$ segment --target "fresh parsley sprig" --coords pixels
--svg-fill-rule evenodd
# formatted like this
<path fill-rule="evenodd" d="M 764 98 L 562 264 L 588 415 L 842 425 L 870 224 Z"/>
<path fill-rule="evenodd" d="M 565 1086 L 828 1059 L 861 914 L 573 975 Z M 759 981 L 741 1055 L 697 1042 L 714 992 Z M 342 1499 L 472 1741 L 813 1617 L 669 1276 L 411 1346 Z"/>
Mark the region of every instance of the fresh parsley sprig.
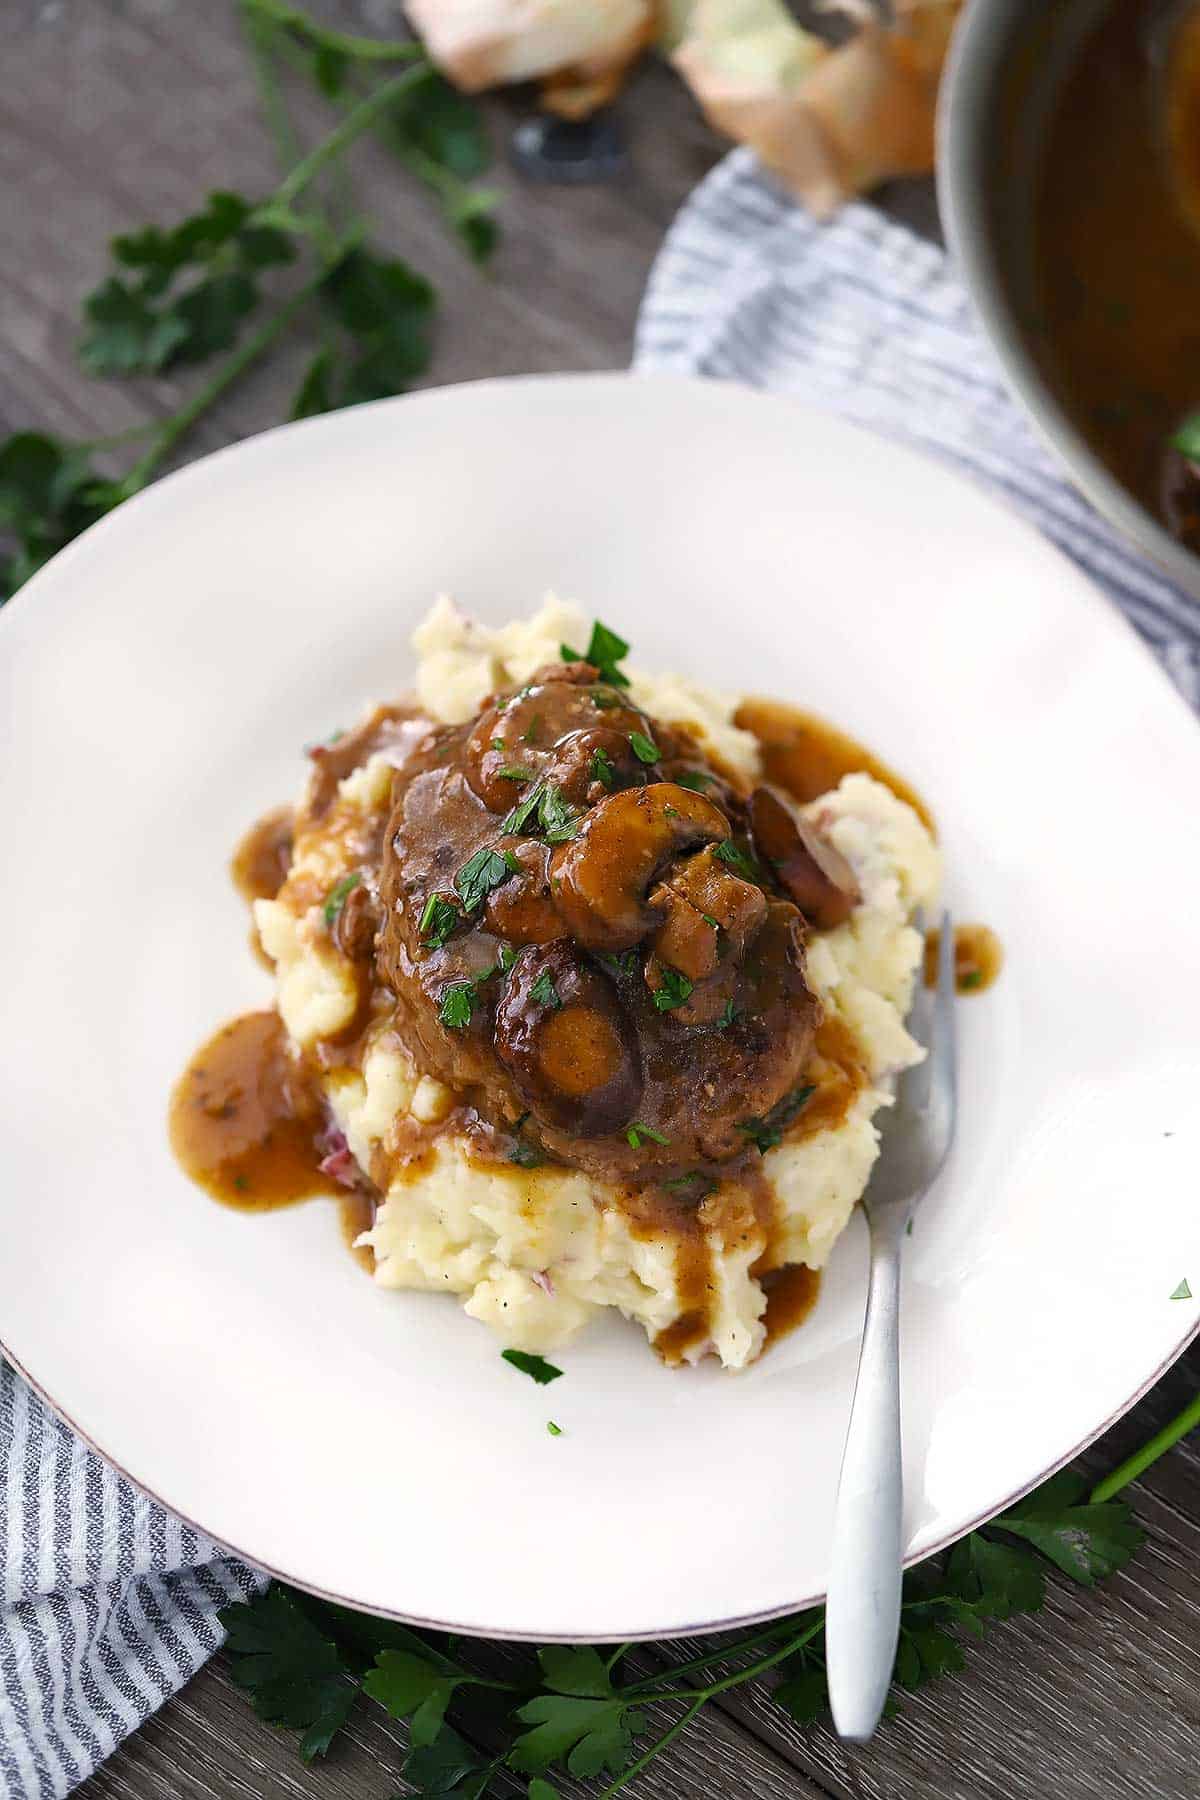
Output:
<path fill-rule="evenodd" d="M 530 1660 L 519 1651 L 506 1661 L 507 1681 L 478 1668 L 472 1646 L 323 1603 L 275 1585 L 251 1602 L 223 1609 L 233 1673 L 260 1715 L 299 1731 L 304 1760 L 325 1754 L 361 1692 L 410 1725 L 410 1748 L 402 1773 L 420 1795 L 482 1800 L 515 1774 L 528 1779 L 528 1800 L 558 1800 L 558 1777 L 605 1783 L 592 1791 L 603 1800 L 625 1791 L 712 1699 L 769 1676 L 771 1699 L 800 1724 L 811 1724 L 827 1710 L 823 1610 L 793 1615 L 646 1672 L 632 1661 L 633 1646 L 545 1646 Z M 1064 1471 L 948 1551 L 906 1574 L 894 1683 L 900 1693 L 965 1667 L 964 1641 L 984 1636 L 993 1624 L 1042 1609 L 1048 1578 L 1057 1573 L 1084 1587 L 1105 1579 L 1129 1561 L 1144 1538 L 1119 1491 L 1200 1420 L 1199 1397 L 1171 1425 L 1089 1492 L 1083 1476 Z M 558 1378 L 554 1366 L 514 1351 L 506 1360 L 542 1382 Z M 653 1737 L 650 1710 L 671 1709 L 675 1716 Z"/>
<path fill-rule="evenodd" d="M 560 647 L 561 658 L 566 662 L 586 661 L 597 669 L 603 681 L 613 687 L 626 688 L 630 686 L 629 679 L 618 665 L 629 652 L 630 645 L 616 633 L 599 621 L 594 621 L 587 651 L 580 652 L 563 643 Z"/>
<path fill-rule="evenodd" d="M 429 367 L 436 297 L 429 283 L 400 259 L 374 251 L 344 189 L 345 155 L 365 133 L 381 136 L 435 193 L 450 225 L 476 260 L 486 258 L 497 239 L 492 196 L 469 186 L 489 158 L 479 112 L 434 71 L 418 42 L 369 38 L 329 30 L 283 0 L 240 0 L 266 120 L 276 139 L 285 171 L 274 193 L 257 199 L 218 189 L 191 216 L 171 225 L 150 224 L 113 239 L 111 269 L 84 302 L 80 355 L 87 372 L 107 379 L 151 375 L 227 357 L 173 414 L 117 437 L 74 444 L 34 432 L 19 432 L 0 444 L 0 605 L 64 545 L 150 481 L 195 426 L 303 317 L 321 314 L 320 341 L 293 402 L 291 416 L 300 417 L 401 391 Z M 288 110 L 280 73 L 296 63 L 341 116 L 324 139 L 305 151 Z M 146 441 L 136 461 L 116 475 L 97 462 L 138 436 Z M 276 298 L 274 276 L 299 268 L 299 283 Z"/>

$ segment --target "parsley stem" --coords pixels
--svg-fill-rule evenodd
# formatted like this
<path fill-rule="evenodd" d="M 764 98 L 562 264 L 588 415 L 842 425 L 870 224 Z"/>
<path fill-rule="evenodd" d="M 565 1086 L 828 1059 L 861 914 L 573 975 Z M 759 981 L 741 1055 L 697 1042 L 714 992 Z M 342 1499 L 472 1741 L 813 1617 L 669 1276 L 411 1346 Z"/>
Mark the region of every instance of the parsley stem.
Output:
<path fill-rule="evenodd" d="M 330 265 L 324 264 L 280 309 L 251 334 L 223 366 L 180 410 L 165 421 L 150 448 L 129 473 L 125 485 L 130 495 L 145 486 L 170 451 L 229 387 L 270 347 L 319 288 L 330 272 Z"/>
<path fill-rule="evenodd" d="M 276 25 L 300 33 L 315 44 L 353 59 L 373 61 L 402 60 L 423 54 L 422 46 L 415 40 L 384 40 L 344 33 L 321 26 L 301 10 L 278 0 L 243 0 L 247 10 Z"/>
<path fill-rule="evenodd" d="M 1183 1437 L 1200 1426 L 1200 1392 L 1186 1407 L 1147 1442 L 1099 1482 L 1092 1490 L 1089 1501 L 1093 1504 L 1100 1504 L 1111 1499 L 1140 1476 Z"/>
<path fill-rule="evenodd" d="M 352 141 L 373 125 L 379 115 L 405 92 L 427 77 L 429 65 L 423 59 L 420 63 L 383 83 L 348 112 L 334 130 L 295 166 L 266 204 L 267 208 L 290 205 L 312 182 L 330 162 L 339 157 Z"/>
<path fill-rule="evenodd" d="M 609 1800 L 646 1768 L 690 1723 L 706 1703 L 708 1695 L 702 1692 L 674 1723 L 633 1763 L 598 1796 L 596 1800 Z"/>
<path fill-rule="evenodd" d="M 624 1691 L 631 1695 L 640 1695 L 650 1689 L 654 1683 L 665 1680 L 674 1681 L 718 1664 L 728 1662 L 791 1629 L 792 1621 L 783 1620 L 735 1643 L 700 1656 L 683 1663 L 670 1665 L 633 1687 Z"/>
<path fill-rule="evenodd" d="M 700 1690 L 687 1688 L 648 1694 L 645 1698 L 650 1701 L 687 1698 L 692 1692 L 699 1692 L 703 1699 L 707 1700 L 753 1679 L 766 1672 L 809 1642 L 824 1626 L 825 1619 L 821 1618 L 763 1658 Z M 623 1699 L 632 1690 L 626 1690 L 622 1694 Z"/>
<path fill-rule="evenodd" d="M 632 1643 L 626 1642 L 617 1647 L 606 1663 L 605 1668 L 607 1673 L 611 1674 L 616 1665 L 621 1659 L 632 1647 Z"/>
<path fill-rule="evenodd" d="M 289 113 L 271 59 L 272 22 L 257 10 L 252 0 L 242 0 L 240 10 L 243 27 L 249 46 L 260 101 L 284 172 L 298 162 L 303 154 L 302 147 Z"/>

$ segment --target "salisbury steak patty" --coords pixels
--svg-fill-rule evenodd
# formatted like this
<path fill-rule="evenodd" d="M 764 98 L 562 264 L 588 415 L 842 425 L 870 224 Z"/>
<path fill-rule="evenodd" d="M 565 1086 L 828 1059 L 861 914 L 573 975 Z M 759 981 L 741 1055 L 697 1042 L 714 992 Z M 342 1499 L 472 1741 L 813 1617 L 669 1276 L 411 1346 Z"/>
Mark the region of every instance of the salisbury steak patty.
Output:
<path fill-rule="evenodd" d="M 753 796 L 741 795 L 705 761 L 687 736 L 651 721 L 588 664 L 547 667 L 517 692 L 492 698 L 472 723 L 438 732 L 399 773 L 381 872 L 380 974 L 396 994 L 401 1028 L 423 1067 L 453 1087 L 496 1128 L 514 1128 L 552 1156 L 609 1180 L 727 1161 L 747 1149 L 747 1129 L 800 1086 L 821 1010 L 804 977 L 805 920 L 790 896 L 801 883 L 781 880 L 755 850 Z M 785 835 L 774 801 L 758 801 L 778 843 Z M 844 878 L 835 863 L 820 873 L 830 883 Z"/>

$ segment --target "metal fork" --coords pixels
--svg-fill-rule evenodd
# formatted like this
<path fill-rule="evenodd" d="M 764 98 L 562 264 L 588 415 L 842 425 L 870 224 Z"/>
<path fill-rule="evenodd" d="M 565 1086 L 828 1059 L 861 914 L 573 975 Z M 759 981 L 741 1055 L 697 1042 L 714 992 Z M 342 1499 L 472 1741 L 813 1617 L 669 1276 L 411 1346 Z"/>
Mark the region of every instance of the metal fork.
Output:
<path fill-rule="evenodd" d="M 952 1142 L 956 1107 L 954 932 L 949 912 L 941 920 L 937 986 L 927 990 L 920 974 L 907 1026 L 929 1054 L 898 1081 L 895 1104 L 884 1126 L 881 1153 L 862 1203 L 870 1231 L 870 1275 L 863 1337 L 837 1496 L 826 1617 L 826 1658 L 829 1695 L 836 1729 L 844 1741 L 869 1741 L 879 1721 L 892 1675 L 900 1625 L 903 1502 L 899 1376 L 899 1293 L 901 1249 L 914 1208 L 940 1171 Z M 924 919 L 919 912 L 914 922 L 924 936 Z"/>

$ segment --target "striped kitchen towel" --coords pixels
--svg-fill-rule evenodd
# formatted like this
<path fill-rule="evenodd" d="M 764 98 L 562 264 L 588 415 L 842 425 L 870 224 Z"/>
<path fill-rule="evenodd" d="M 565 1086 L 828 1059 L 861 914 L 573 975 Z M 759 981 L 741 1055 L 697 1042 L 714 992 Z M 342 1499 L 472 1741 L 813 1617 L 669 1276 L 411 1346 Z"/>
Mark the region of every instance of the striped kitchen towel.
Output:
<path fill-rule="evenodd" d="M 724 160 L 690 197 L 672 227 L 651 276 L 638 323 L 634 362 L 637 369 L 697 374 L 783 391 L 935 454 L 995 488 L 1072 556 L 1109 593 L 1155 651 L 1190 704 L 1200 707 L 1200 605 L 1176 589 L 1109 528 L 1069 484 L 1012 399 L 946 254 L 864 204 L 848 205 L 826 224 L 816 223 L 763 174 L 751 153 L 741 149 Z"/>
<path fill-rule="evenodd" d="M 0 1633 L 0 1795 L 5 1800 L 46 1800 L 66 1794 L 196 1671 L 225 1636 L 215 1613 L 232 1599 L 247 1598 L 263 1579 L 140 1493 L 61 1422 L 9 1365 L 0 1360 L 0 1553 L 4 1575 Z"/>

